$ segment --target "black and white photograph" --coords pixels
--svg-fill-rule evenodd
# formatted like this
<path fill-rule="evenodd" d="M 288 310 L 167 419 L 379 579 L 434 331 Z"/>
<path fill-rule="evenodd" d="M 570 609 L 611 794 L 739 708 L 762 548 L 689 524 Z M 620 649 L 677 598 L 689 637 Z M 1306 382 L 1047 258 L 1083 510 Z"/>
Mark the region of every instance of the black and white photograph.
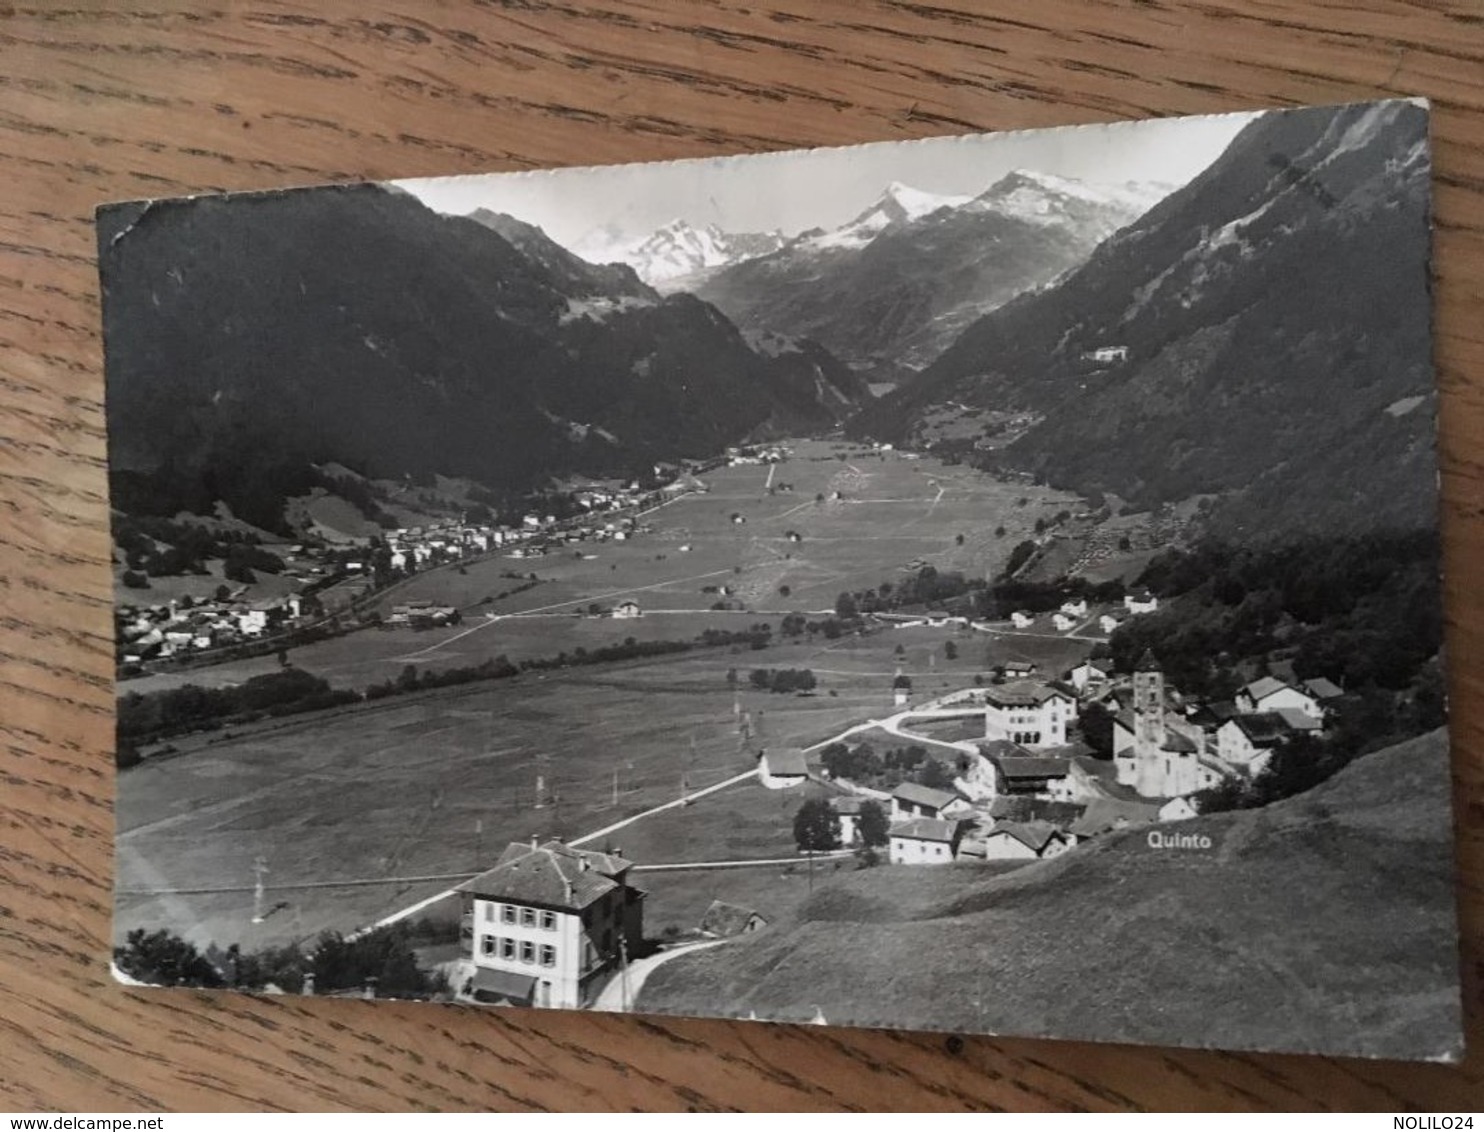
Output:
<path fill-rule="evenodd" d="M 1463 1050 L 1441 581 L 1427 103 L 1394 100 L 688 160 L 134 201 L 99 209 L 117 690 L 113 974 L 120 982 L 249 992 L 720 1018 L 1452 1062 Z"/>

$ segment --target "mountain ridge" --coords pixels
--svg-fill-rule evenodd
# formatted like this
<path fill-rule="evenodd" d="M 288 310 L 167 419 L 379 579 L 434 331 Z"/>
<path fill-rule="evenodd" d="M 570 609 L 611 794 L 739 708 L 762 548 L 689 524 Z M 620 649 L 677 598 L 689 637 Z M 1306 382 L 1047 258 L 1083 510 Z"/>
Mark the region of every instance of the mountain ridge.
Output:
<path fill-rule="evenodd" d="M 1435 389 L 1429 360 L 1426 114 L 1411 102 L 1272 112 L 1248 125 L 1208 169 L 1110 238 L 1054 287 L 1021 296 L 969 326 L 916 381 L 866 409 L 849 425 L 852 433 L 901 441 L 932 406 L 955 403 L 1032 414 L 1037 423 L 991 460 L 1085 494 L 1108 491 L 1143 507 L 1203 494 L 1219 495 L 1208 520 L 1228 535 L 1256 535 L 1315 527 L 1341 532 L 1385 522 L 1407 527 L 1436 521 Z"/>
<path fill-rule="evenodd" d="M 691 295 L 660 296 L 626 267 L 589 266 L 531 226 L 508 217 L 442 217 L 404 192 L 364 185 L 103 208 L 97 225 L 103 287 L 111 484 L 124 510 L 208 513 L 219 499 L 248 521 L 270 529 L 282 524 L 282 499 L 302 492 L 306 466 L 332 459 L 383 477 L 438 474 L 466 476 L 501 490 L 528 486 L 560 472 L 632 473 L 659 459 L 704 455 L 752 435 L 827 429 L 868 394 L 850 373 L 816 348 L 781 359 L 755 353 L 723 314 Z M 830 396 L 820 401 L 820 369 Z"/>
<path fill-rule="evenodd" d="M 1070 179 L 1009 174 L 976 196 L 938 196 L 894 184 L 867 208 L 836 230 L 806 232 L 776 251 L 710 272 L 698 280 L 695 292 L 718 306 L 745 330 L 769 329 L 815 339 L 848 364 L 878 380 L 908 380 L 940 354 L 971 321 L 1031 288 L 1042 286 L 1084 260 L 1101 239 L 1135 218 L 1159 192 L 1095 192 Z"/>

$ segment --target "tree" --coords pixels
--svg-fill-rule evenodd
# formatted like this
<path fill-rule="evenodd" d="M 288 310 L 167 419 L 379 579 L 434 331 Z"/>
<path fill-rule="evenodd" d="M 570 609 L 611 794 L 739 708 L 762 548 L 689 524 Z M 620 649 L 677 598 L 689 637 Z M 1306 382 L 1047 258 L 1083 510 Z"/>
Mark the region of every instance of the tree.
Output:
<path fill-rule="evenodd" d="M 1003 538 L 1006 534 L 1006 528 L 1002 525 L 996 527 L 994 533 L 997 538 Z"/>
<path fill-rule="evenodd" d="M 817 798 L 805 801 L 795 815 L 794 824 L 794 836 L 800 850 L 811 851 L 826 851 L 840 848 L 840 838 L 838 818 L 826 800 Z"/>
<path fill-rule="evenodd" d="M 788 584 L 783 584 L 778 587 L 778 591 L 781 596 L 786 598 L 790 596 L 791 592 L 791 588 Z"/>
<path fill-rule="evenodd" d="M 227 601 L 230 597 L 231 593 L 231 588 L 224 584 L 220 584 L 215 591 L 215 600 L 219 602 Z"/>
<path fill-rule="evenodd" d="M 114 950 L 114 961 L 125 973 L 148 984 L 172 986 L 221 987 L 224 981 L 215 969 L 192 944 L 165 930 L 148 933 L 143 929 L 135 929 L 128 934 L 125 946 Z"/>
<path fill-rule="evenodd" d="M 854 596 L 847 592 L 843 592 L 836 598 L 835 609 L 836 615 L 842 619 L 852 619 L 860 615 Z"/>
<path fill-rule="evenodd" d="M 936 789 L 945 790 L 952 788 L 954 776 L 941 762 L 932 758 L 926 758 L 914 777 L 921 785 Z"/>
<path fill-rule="evenodd" d="M 857 833 L 863 845 L 873 848 L 887 845 L 888 841 L 889 819 L 885 810 L 878 801 L 871 800 L 863 802 L 857 821 Z"/>
<path fill-rule="evenodd" d="M 223 572 L 224 576 L 230 580 L 246 584 L 252 584 L 256 579 L 254 572 L 245 562 L 229 560 L 224 563 Z"/>
<path fill-rule="evenodd" d="M 965 541 L 965 535 L 959 532 L 956 536 L 956 544 L 960 546 L 964 545 Z"/>
<path fill-rule="evenodd" d="M 132 570 L 126 570 L 123 574 L 121 579 L 123 586 L 133 589 L 150 589 L 150 584 L 146 575 L 138 571 Z"/>
<path fill-rule="evenodd" d="M 132 743 L 120 742 L 116 744 L 116 769 L 125 769 L 138 765 L 142 760 L 138 750 Z"/>
<path fill-rule="evenodd" d="M 910 690 L 912 686 L 912 682 L 910 677 L 904 674 L 899 674 L 893 678 L 892 687 L 895 690 Z"/>
<path fill-rule="evenodd" d="M 958 650 L 954 641 L 950 640 L 944 644 L 944 655 L 947 660 L 953 660 L 957 658 L 958 654 Z"/>
<path fill-rule="evenodd" d="M 1035 554 L 1036 546 L 1034 542 L 1027 540 L 1020 543 L 1013 549 L 1004 569 L 1004 576 L 1011 577 Z"/>
<path fill-rule="evenodd" d="M 1100 758 L 1111 758 L 1113 753 L 1113 714 L 1104 704 L 1094 701 L 1083 706 L 1079 713 L 1079 724 L 1083 739 Z"/>

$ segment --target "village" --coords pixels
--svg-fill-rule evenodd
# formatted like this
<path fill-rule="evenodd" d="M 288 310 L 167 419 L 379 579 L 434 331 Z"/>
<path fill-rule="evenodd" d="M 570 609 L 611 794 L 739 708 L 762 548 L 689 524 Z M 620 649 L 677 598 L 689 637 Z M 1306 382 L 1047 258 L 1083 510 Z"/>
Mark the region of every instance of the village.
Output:
<path fill-rule="evenodd" d="M 538 559 L 590 543 L 624 542 L 649 531 L 640 519 L 648 511 L 705 486 L 679 464 L 654 467 L 656 487 L 644 488 L 637 481 L 575 484 L 565 498 L 571 514 L 527 513 L 511 523 L 469 523 L 461 517 L 430 520 L 424 525 L 388 528 L 379 535 L 358 538 L 332 537 L 259 549 L 257 575 L 271 572 L 283 593 L 254 597 L 254 572 L 226 577 L 208 597 L 185 594 L 154 601 L 133 600 L 133 594 L 150 588 L 147 575 L 126 570 L 115 614 L 116 661 L 121 680 L 180 665 L 195 667 L 267 653 L 332 634 L 379 625 L 429 629 L 459 622 L 458 608 L 426 601 L 392 602 L 384 615 L 379 609 L 403 582 L 427 570 L 459 567 L 499 556 L 515 561 Z M 733 457 L 734 462 L 761 462 L 749 449 Z M 777 449 L 768 449 L 766 459 L 779 460 Z"/>
<path fill-rule="evenodd" d="M 893 680 L 893 714 L 856 725 L 810 747 L 765 747 L 757 752 L 756 778 L 766 790 L 801 796 L 793 834 L 812 874 L 816 859 L 867 868 L 882 864 L 918 867 L 1005 867 L 1051 859 L 1089 841 L 1122 831 L 1145 829 L 1148 849 L 1211 848 L 1210 840 L 1166 828 L 1199 815 L 1201 791 L 1261 774 L 1280 742 L 1299 734 L 1320 735 L 1340 689 L 1325 679 L 1303 681 L 1264 676 L 1247 684 L 1231 702 L 1203 702 L 1170 685 L 1155 658 L 1146 653 L 1131 673 L 1118 674 L 1092 659 L 1045 680 L 1033 665 L 1009 665 L 989 683 L 913 702 L 907 678 Z M 510 845 L 490 869 L 458 885 L 465 956 L 448 966 L 457 997 L 468 1002 L 628 1010 L 648 973 L 668 959 L 763 930 L 774 915 L 763 901 L 754 906 L 716 898 L 688 937 L 656 948 L 644 931 L 645 891 L 636 884 L 645 867 L 610 847 L 602 851 L 537 839 Z M 883 764 L 870 749 L 848 747 L 847 739 L 866 730 L 888 731 L 927 755 L 892 787 L 881 784 Z M 1100 711 L 1112 721 L 1112 758 L 1101 757 L 1083 736 L 1084 719 Z M 972 739 L 945 740 L 916 727 L 961 723 L 980 733 Z M 1131 615 L 1158 600 L 1142 592 L 1127 600 Z"/>
<path fill-rule="evenodd" d="M 965 880 L 1025 867 L 1129 830 L 1120 852 L 1185 845 L 1179 824 L 1199 816 L 1206 791 L 1253 782 L 1294 736 L 1322 737 L 1341 688 L 1276 667 L 1257 670 L 1230 700 L 1197 696 L 1170 680 L 1150 653 L 1115 669 L 1110 640 L 1162 607 L 1149 587 L 1044 575 L 1097 510 L 1016 479 L 960 472 L 899 448 L 819 441 L 730 449 L 706 462 L 656 467 L 652 484 L 571 483 L 561 508 L 529 510 L 510 523 L 437 522 L 394 529 L 355 544 L 286 547 L 283 573 L 306 584 L 283 597 L 248 600 L 239 586 L 217 600 L 120 607 L 128 664 L 298 648 L 319 625 L 347 635 L 377 628 L 393 636 L 349 639 L 336 655 L 300 648 L 301 662 L 352 673 L 527 644 L 519 668 L 553 684 L 512 689 L 481 735 L 463 720 L 487 712 L 423 702 L 418 679 L 345 694 L 350 704 L 388 703 L 401 714 L 307 716 L 306 736 L 335 733 L 335 759 L 360 767 L 357 735 L 383 736 L 443 719 L 465 736 L 447 762 L 486 802 L 469 797 L 475 868 L 451 874 L 448 834 L 418 840 L 423 869 L 390 866 L 382 886 L 415 881 L 399 907 L 362 888 L 311 907 L 294 886 L 327 884 L 308 864 L 253 888 L 255 938 L 311 937 L 304 916 L 354 929 L 350 941 L 429 919 L 455 933 L 417 951 L 429 987 L 460 1001 L 606 1010 L 634 1009 L 649 973 L 677 958 L 786 923 L 815 884 L 871 869 L 952 869 Z M 535 696 L 609 697 L 611 689 L 645 737 L 596 773 L 578 753 L 490 762 L 483 750 L 525 750 L 510 725 L 528 716 L 540 736 Z M 852 576 L 843 516 L 880 515 L 871 550 L 898 581 L 829 598 L 833 578 Z M 649 641 L 663 647 L 638 678 L 665 692 L 623 703 L 621 689 L 637 670 L 579 676 L 562 644 L 582 640 L 635 664 Z M 978 556 L 1007 564 L 999 579 L 1028 606 L 989 602 L 949 568 Z M 725 674 L 730 719 L 686 696 L 683 725 L 669 696 L 706 673 Z M 890 513 L 905 506 L 935 520 L 894 555 Z M 689 754 L 649 736 L 648 714 L 670 733 L 689 727 Z M 682 625 L 703 630 L 687 649 L 718 650 L 710 660 L 671 651 Z M 163 746 L 220 761 L 209 734 Z M 747 834 L 724 843 L 707 833 L 727 810 Z M 227 919 L 242 882 L 205 897 Z M 1137 564 L 1150 552 L 1112 539 L 1111 553 Z M 638 792 L 627 786 L 636 757 L 654 768 Z M 720 629 L 715 614 L 747 614 L 742 629 Z M 596 711 L 601 735 L 617 722 L 613 707 Z M 738 651 L 781 667 L 739 668 Z M 153 887 L 123 893 L 146 904 L 160 896 Z M 697 731 L 712 735 L 695 773 Z M 222 752 L 255 738 L 225 733 Z M 751 618 L 784 612 L 776 630 Z M 230 680 L 261 671 L 223 666 Z M 676 773 L 680 792 L 652 776 Z M 309 753 L 288 731 L 284 748 Z"/>

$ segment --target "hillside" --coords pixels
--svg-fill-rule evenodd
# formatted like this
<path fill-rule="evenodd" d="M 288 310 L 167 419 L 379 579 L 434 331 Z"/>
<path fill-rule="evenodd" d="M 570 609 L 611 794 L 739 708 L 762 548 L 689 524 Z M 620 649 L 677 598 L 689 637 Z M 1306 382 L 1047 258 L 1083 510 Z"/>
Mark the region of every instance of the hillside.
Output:
<path fill-rule="evenodd" d="M 1158 195 L 1128 187 L 1101 189 L 1070 180 L 1021 171 L 1010 173 L 977 197 L 938 197 L 895 184 L 862 213 L 838 229 L 803 234 L 775 252 L 707 273 L 694 288 L 746 330 L 766 329 L 815 338 L 843 360 L 883 381 L 908 377 L 929 363 L 978 317 L 1083 261 L 1097 243 L 1139 215 Z"/>
<path fill-rule="evenodd" d="M 919 379 L 860 414 L 851 431 L 900 441 L 935 407 L 951 403 L 1030 413 L 1037 423 L 994 459 L 1074 490 L 1111 492 L 1142 507 L 1202 494 L 1220 495 L 1209 524 L 1226 535 L 1292 530 L 1350 532 L 1379 525 L 1432 525 L 1436 511 L 1435 392 L 1430 358 L 1427 277 L 1429 248 L 1427 114 L 1420 105 L 1399 102 L 1267 113 L 1244 129 L 1208 169 L 1103 244 L 1086 263 L 1051 288 L 1021 297 L 974 323 Z"/>
<path fill-rule="evenodd" d="M 463 476 L 497 489 L 526 487 L 561 472 L 633 473 L 657 459 L 706 455 L 745 437 L 826 429 L 869 395 L 847 370 L 814 351 L 818 365 L 756 353 L 723 314 L 689 295 L 658 296 L 626 266 L 591 266 L 557 246 L 535 227 L 488 212 L 472 218 L 440 216 L 400 190 L 364 185 L 107 207 L 99 212 L 100 269 L 103 280 L 111 475 L 115 506 L 138 513 L 209 512 L 219 499 L 257 526 L 280 530 L 283 500 L 309 491 L 308 464 L 336 461 L 374 478 Z"/>
<path fill-rule="evenodd" d="M 819 891 L 797 916 L 722 947 L 677 959 L 658 969 L 645 985 L 637 1006 L 652 1013 L 717 1014 L 807 1021 L 819 1009 L 831 1023 L 965 1030 L 1024 1036 L 1413 1058 L 1458 1057 L 1462 1041 L 1447 739 L 1441 730 L 1362 758 L 1319 788 L 1266 808 L 1202 817 L 1165 830 L 1211 837 L 1211 850 L 1152 849 L 1140 829 L 1108 836 L 1055 859 L 987 880 L 973 866 L 880 868 L 860 871 Z"/>

